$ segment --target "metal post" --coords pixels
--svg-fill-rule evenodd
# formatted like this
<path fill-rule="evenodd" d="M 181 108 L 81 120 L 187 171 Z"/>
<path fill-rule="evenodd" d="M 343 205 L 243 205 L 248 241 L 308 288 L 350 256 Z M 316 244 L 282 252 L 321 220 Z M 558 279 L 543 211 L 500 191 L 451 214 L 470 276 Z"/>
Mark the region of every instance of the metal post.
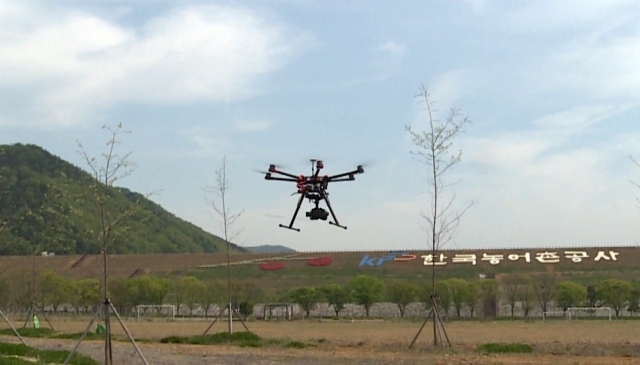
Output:
<path fill-rule="evenodd" d="M 22 343 L 22 344 L 26 345 L 25 341 L 24 340 L 13 325 L 12 324 L 2 311 L 0 308 L 0 315 L 5 321 L 13 331 Z"/>

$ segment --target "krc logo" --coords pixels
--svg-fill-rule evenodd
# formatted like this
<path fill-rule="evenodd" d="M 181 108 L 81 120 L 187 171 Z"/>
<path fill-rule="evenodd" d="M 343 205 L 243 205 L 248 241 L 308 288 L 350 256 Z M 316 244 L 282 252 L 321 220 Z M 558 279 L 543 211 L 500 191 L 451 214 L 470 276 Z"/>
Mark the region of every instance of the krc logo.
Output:
<path fill-rule="evenodd" d="M 369 255 L 365 255 L 360 262 L 359 267 L 365 266 L 372 267 L 382 266 L 383 263 L 389 261 L 403 262 L 415 260 L 418 256 L 405 251 L 400 252 L 391 252 L 383 256 L 379 257 L 370 257 Z"/>

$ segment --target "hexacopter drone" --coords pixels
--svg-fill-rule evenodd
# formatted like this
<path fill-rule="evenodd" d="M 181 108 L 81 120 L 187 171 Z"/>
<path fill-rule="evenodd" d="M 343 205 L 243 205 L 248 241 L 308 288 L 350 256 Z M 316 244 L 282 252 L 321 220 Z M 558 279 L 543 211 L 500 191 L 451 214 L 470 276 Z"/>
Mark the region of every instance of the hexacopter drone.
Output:
<path fill-rule="evenodd" d="M 295 182 L 297 190 L 294 194 L 301 194 L 291 221 L 288 225 L 279 224 L 280 227 L 300 231 L 299 227 L 294 229 L 293 225 L 302 203 L 305 198 L 314 203 L 315 207 L 308 212 L 306 212 L 306 216 L 313 220 L 327 220 L 330 213 L 334 221 L 329 221 L 330 224 L 345 229 L 348 227 L 340 225 L 334 213 L 329 200 L 327 189 L 329 182 L 354 181 L 356 174 L 364 173 L 364 169 L 362 165 L 358 165 L 355 170 L 331 176 L 325 175 L 320 177 L 319 173 L 323 166 L 323 162 L 320 160 L 311 159 L 312 169 L 312 174 L 309 176 L 301 175 L 297 176 L 277 169 L 275 165 L 271 165 L 265 175 L 266 180 L 286 181 Z M 319 207 L 319 203 L 323 200 L 326 202 L 329 212 Z M 273 177 L 272 174 L 279 174 L 286 177 Z"/>

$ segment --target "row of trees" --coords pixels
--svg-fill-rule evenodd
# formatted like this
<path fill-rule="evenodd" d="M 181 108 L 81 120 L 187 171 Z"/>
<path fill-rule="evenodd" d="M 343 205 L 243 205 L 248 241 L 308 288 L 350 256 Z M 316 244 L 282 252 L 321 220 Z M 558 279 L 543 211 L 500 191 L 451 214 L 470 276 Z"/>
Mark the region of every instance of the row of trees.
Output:
<path fill-rule="evenodd" d="M 100 283 L 98 279 L 69 280 L 62 277 L 49 270 L 42 272 L 35 278 L 25 275 L 17 277 L 15 280 L 9 281 L 4 278 L 0 279 L 0 306 L 4 308 L 12 308 L 20 310 L 28 310 L 33 304 L 41 310 L 45 307 L 50 307 L 56 312 L 62 304 L 67 304 L 72 306 L 76 311 L 82 308 L 92 307 L 99 304 L 99 297 Z"/>
<path fill-rule="evenodd" d="M 119 278 L 110 280 L 108 291 L 112 302 L 123 313 L 133 310 L 137 305 L 146 305 L 175 304 L 178 311 L 186 306 L 191 314 L 197 307 L 202 307 L 206 312 L 216 304 L 224 306 L 228 300 L 226 284 L 220 281 L 204 282 L 192 276 L 187 276 L 175 281 L 159 277 L 142 276 L 133 278 Z M 0 279 L 0 307 L 25 311 L 33 305 L 40 311 L 47 309 L 57 312 L 65 305 L 70 306 L 74 313 L 95 310 L 100 304 L 100 281 L 96 279 L 70 280 L 63 277 L 50 270 L 46 270 L 39 273 L 35 279 L 24 276 L 19 280 Z M 245 314 L 250 314 L 254 303 L 264 297 L 263 289 L 252 283 L 233 283 L 231 287 L 231 297 L 233 305 Z"/>
<path fill-rule="evenodd" d="M 330 284 L 316 288 L 312 287 L 301 287 L 290 290 L 288 297 L 291 302 L 298 304 L 307 315 L 315 308 L 318 303 L 327 303 L 334 308 L 337 317 L 347 303 L 355 303 L 363 306 L 368 317 L 371 305 L 381 302 L 390 302 L 396 305 L 402 318 L 404 316 L 408 305 L 415 302 L 424 302 L 427 308 L 431 306 L 430 296 L 433 292 L 430 284 L 421 287 L 411 283 L 400 281 L 385 282 L 375 277 L 361 275 L 356 277 L 347 285 Z M 439 305 L 443 307 L 448 314 L 449 308 L 454 308 L 460 317 L 463 306 L 467 305 L 473 315 L 479 302 L 484 299 L 496 299 L 498 292 L 498 283 L 493 280 L 486 280 L 471 282 L 456 278 L 437 282 L 436 284 L 439 295 Z"/>
<path fill-rule="evenodd" d="M 607 306 L 613 309 L 617 317 L 625 309 L 634 312 L 640 312 L 640 280 L 628 281 L 613 279 L 605 280 L 596 285 L 584 286 L 571 281 L 559 281 L 559 277 L 552 273 L 537 275 L 505 275 L 496 280 L 484 279 L 472 282 L 457 278 L 436 281 L 437 303 L 448 318 L 450 314 L 460 317 L 467 313 L 472 317 L 476 314 L 481 303 L 488 300 L 503 304 L 509 308 L 510 316 L 514 318 L 518 305 L 524 317 L 529 317 L 533 310 L 547 311 L 551 303 L 565 311 L 570 307 L 583 306 L 590 307 Z M 307 316 L 320 303 L 328 303 L 334 310 L 337 317 L 348 303 L 363 305 L 367 316 L 374 303 L 387 302 L 394 303 L 397 307 L 401 317 L 405 316 L 407 305 L 421 301 L 429 309 L 432 290 L 430 283 L 420 286 L 404 281 L 385 281 L 371 276 L 361 275 L 354 278 L 346 285 L 328 284 L 316 287 L 310 286 L 297 287 L 278 294 L 268 293 L 256 284 L 233 282 L 231 289 L 231 303 L 246 315 L 250 315 L 254 304 L 267 301 L 283 301 L 298 304 Z M 223 307 L 228 302 L 226 283 L 221 281 L 204 281 L 192 276 L 186 276 L 174 281 L 164 278 L 141 276 L 142 277 L 113 279 L 110 283 L 109 294 L 112 301 L 120 311 L 127 312 L 141 304 L 175 304 L 178 310 L 186 308 L 191 315 L 199 307 L 206 313 L 216 305 Z M 99 298 L 100 282 L 96 279 L 71 280 L 64 278 L 47 269 L 39 273 L 34 281 L 28 277 L 10 282 L 5 279 L 0 280 L 0 306 L 23 310 L 35 303 L 39 311 L 48 308 L 57 312 L 64 303 L 76 313 L 96 308 L 100 303 Z"/>
<path fill-rule="evenodd" d="M 571 307 L 596 307 L 607 306 L 614 310 L 617 318 L 625 307 L 630 313 L 640 312 L 640 280 L 628 281 L 613 279 L 604 280 L 597 284 L 583 285 L 567 280 L 559 282 L 559 277 L 551 273 L 534 276 L 513 275 L 501 278 L 502 297 L 510 307 L 511 314 L 513 318 L 516 302 L 521 304 L 524 316 L 528 316 L 532 309 L 538 304 L 540 311 L 547 312 L 551 302 L 564 311 Z"/>
<path fill-rule="evenodd" d="M 552 273 L 538 275 L 506 275 L 497 280 L 484 279 L 472 282 L 457 278 L 436 281 L 436 300 L 439 307 L 448 316 L 453 310 L 458 318 L 466 310 L 472 318 L 483 301 L 501 302 L 509 306 L 510 316 L 514 318 L 517 305 L 521 308 L 524 317 L 529 317 L 532 311 L 536 308 L 543 312 L 547 312 L 551 304 L 565 311 L 571 307 L 595 307 L 608 306 L 614 310 L 617 318 L 625 307 L 630 313 L 640 312 L 640 280 L 628 281 L 613 279 L 605 280 L 596 285 L 583 285 L 570 281 L 558 281 L 559 277 Z M 401 317 L 404 317 L 406 308 L 410 303 L 423 302 L 428 310 L 431 304 L 430 297 L 433 291 L 430 283 L 421 287 L 407 282 L 396 281 L 385 284 L 382 280 L 362 275 L 355 278 L 346 286 L 331 284 L 319 287 L 300 287 L 289 291 L 289 299 L 300 306 L 307 315 L 320 302 L 331 304 L 338 316 L 346 303 L 356 303 L 364 306 L 368 317 L 371 304 L 384 301 L 396 304 Z"/>

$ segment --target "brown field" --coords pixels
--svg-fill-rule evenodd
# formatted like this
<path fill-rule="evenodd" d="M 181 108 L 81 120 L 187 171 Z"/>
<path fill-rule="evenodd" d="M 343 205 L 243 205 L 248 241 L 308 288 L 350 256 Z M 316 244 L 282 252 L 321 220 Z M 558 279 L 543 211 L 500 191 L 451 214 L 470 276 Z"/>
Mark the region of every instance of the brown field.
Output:
<path fill-rule="evenodd" d="M 247 323 L 251 331 L 264 338 L 294 340 L 314 344 L 313 348 L 289 349 L 281 345 L 271 345 L 260 348 L 244 348 L 229 346 L 165 345 L 154 342 L 140 341 L 143 352 L 163 350 L 174 354 L 209 356 L 213 364 L 235 362 L 215 362 L 216 356 L 248 356 L 252 359 L 262 359 L 259 363 L 280 364 L 312 363 L 317 364 L 411 364 L 418 363 L 453 364 L 640 364 L 640 321 L 610 321 L 603 320 L 571 321 L 559 320 L 543 322 L 500 321 L 488 322 L 463 321 L 447 323 L 446 327 L 454 348 L 448 351 L 434 351 L 432 347 L 431 326 L 427 326 L 413 349 L 407 348 L 420 326 L 421 322 L 397 321 L 317 321 L 272 322 L 252 321 Z M 202 321 L 142 321 L 128 320 L 127 326 L 134 337 L 153 341 L 169 335 L 185 336 L 202 334 L 210 322 Z M 534 354 L 520 354 L 481 355 L 474 352 L 476 346 L 490 342 L 505 343 L 526 343 L 534 346 Z M 57 331 L 67 333 L 82 332 L 89 320 L 53 319 L 52 324 Z M 210 333 L 226 331 L 226 323 L 216 323 Z M 120 338 L 124 338 L 124 331 L 114 322 L 114 334 Z M 46 340 L 26 339 L 37 346 Z M 66 341 L 62 346 L 71 346 L 74 341 Z M 235 329 L 240 331 L 241 325 L 237 323 Z M 19 327 L 23 322 L 15 320 Z M 119 342 L 120 346 L 131 345 Z"/>
<path fill-rule="evenodd" d="M 474 253 L 478 258 L 477 265 L 463 264 L 451 264 L 439 267 L 439 272 L 445 275 L 471 274 L 477 277 L 476 273 L 489 272 L 499 273 L 520 272 L 543 272 L 549 270 L 565 273 L 571 277 L 601 273 L 610 277 L 619 277 L 624 279 L 635 278 L 638 270 L 637 263 L 640 259 L 640 247 L 584 248 L 589 256 L 580 263 L 575 263 L 563 256 L 563 251 L 578 250 L 573 248 L 533 249 L 452 250 L 447 251 L 450 260 L 454 253 Z M 231 255 L 232 265 L 241 265 L 245 270 L 252 268 L 251 275 L 255 278 L 271 278 L 275 273 L 258 270 L 258 263 L 268 261 L 281 261 L 286 263 L 286 268 L 277 273 L 278 277 L 289 274 L 296 275 L 323 272 L 330 276 L 337 271 L 339 275 L 370 274 L 389 276 L 414 275 L 419 276 L 428 275 L 430 268 L 423 265 L 420 255 L 428 252 L 411 251 L 418 258 L 409 262 L 386 261 L 381 267 L 359 266 L 365 254 L 372 258 L 379 258 L 385 255 L 386 251 L 377 252 L 326 252 L 283 254 L 257 254 L 247 253 Z M 138 255 L 109 255 L 109 273 L 112 278 L 134 276 L 147 274 L 164 276 L 179 275 L 194 271 L 210 271 L 214 269 L 202 269 L 203 265 L 225 265 L 227 256 L 220 254 L 142 254 Z M 66 278 L 79 279 L 97 277 L 101 269 L 101 257 L 97 255 L 71 255 L 50 257 L 36 256 L 0 256 L 0 276 L 9 277 L 23 275 L 32 270 L 52 270 Z M 545 251 L 558 252 L 560 262 L 548 264 L 536 262 L 535 254 Z M 329 267 L 311 268 L 306 265 L 306 259 L 328 256 L 334 261 Z M 605 261 L 595 262 L 594 258 L 599 250 L 616 250 L 619 254 L 615 261 Z M 504 255 L 505 259 L 498 265 L 494 266 L 480 259 L 485 252 Z M 506 259 L 507 255 L 529 253 L 532 261 L 527 263 L 522 260 L 510 261 Z"/>

